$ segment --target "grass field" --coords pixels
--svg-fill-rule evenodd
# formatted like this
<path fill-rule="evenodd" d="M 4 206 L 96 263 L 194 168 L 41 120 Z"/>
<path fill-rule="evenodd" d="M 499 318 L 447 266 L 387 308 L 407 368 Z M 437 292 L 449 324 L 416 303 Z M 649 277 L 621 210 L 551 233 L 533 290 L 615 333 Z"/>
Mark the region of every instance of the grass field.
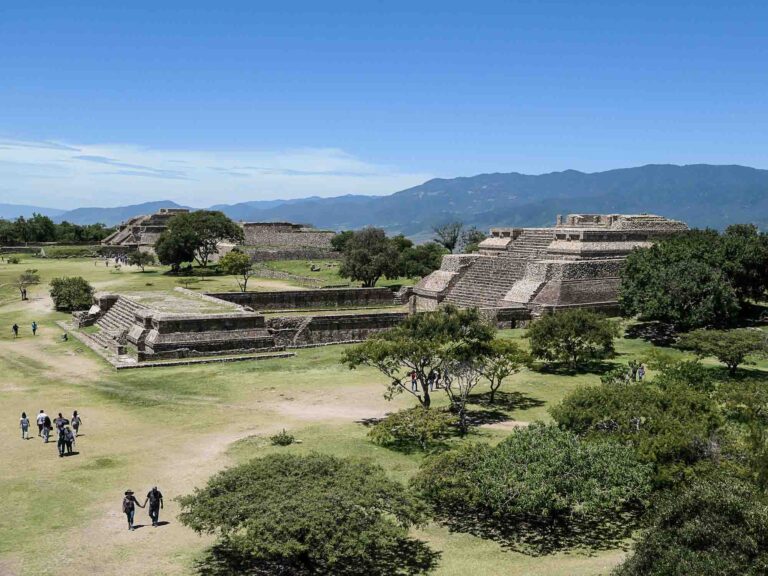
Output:
<path fill-rule="evenodd" d="M 31 288 L 29 302 L 21 302 L 7 283 L 24 268 L 37 268 L 44 281 L 59 275 L 83 275 L 101 290 L 157 290 L 173 287 L 175 282 L 153 270 L 144 274 L 126 269 L 118 273 L 87 260 L 29 260 L 18 265 L 0 264 L 0 417 L 6 444 L 0 455 L 0 574 L 32 575 L 51 570 L 106 575 L 142 574 L 153 575 L 189 574 L 194 557 L 210 542 L 178 524 L 173 498 L 203 484 L 210 475 L 228 465 L 277 450 L 293 452 L 321 451 L 336 454 L 368 457 L 383 465 L 393 477 L 405 481 L 416 471 L 422 456 L 395 452 L 370 444 L 362 420 L 413 404 L 404 395 L 389 403 L 383 398 L 383 380 L 372 370 L 349 371 L 338 363 L 341 346 L 300 350 L 290 359 L 116 372 L 77 341 L 62 342 L 54 321 L 66 316 L 52 311 L 45 284 Z M 491 541 L 449 531 L 433 523 L 417 533 L 442 553 L 438 576 L 481 575 L 571 576 L 606 574 L 623 556 L 623 550 L 532 557 L 508 550 Z M 596 375 L 557 376 L 525 371 L 513 377 L 504 390 L 517 393 L 516 405 L 507 407 L 508 421 L 478 428 L 472 439 L 498 440 L 519 424 L 549 417 L 546 409 L 578 385 L 598 382 Z M 42 408 L 52 415 L 80 410 L 84 422 L 75 457 L 58 458 L 55 443 L 43 444 L 34 428 L 31 441 L 21 441 L 17 421 L 22 410 L 32 418 Z M 167 498 L 161 518 L 170 524 L 128 532 L 120 508 L 123 491 L 131 487 L 140 499 L 156 483 Z M 282 449 L 270 446 L 266 438 L 284 427 L 302 442 Z M 647 352 L 647 344 L 622 339 L 617 346 L 624 356 Z M 211 289 L 231 289 L 234 279 L 210 279 Z M 10 326 L 18 321 L 23 337 L 13 341 Z M 35 338 L 27 327 L 35 319 L 41 327 Z M 137 511 L 138 524 L 148 524 L 145 510 Z M 506 337 L 520 338 L 520 331 L 506 331 Z"/>

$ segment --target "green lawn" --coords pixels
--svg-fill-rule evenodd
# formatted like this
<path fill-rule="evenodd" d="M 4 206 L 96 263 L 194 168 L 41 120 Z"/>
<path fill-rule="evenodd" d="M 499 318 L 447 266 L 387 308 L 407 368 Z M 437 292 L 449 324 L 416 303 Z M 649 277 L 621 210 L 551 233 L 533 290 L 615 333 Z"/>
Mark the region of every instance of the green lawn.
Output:
<path fill-rule="evenodd" d="M 270 269 L 289 273 L 300 276 L 319 280 L 325 285 L 343 285 L 360 286 L 361 282 L 353 282 L 346 278 L 339 276 L 338 271 L 340 262 L 337 260 L 282 260 L 278 261 L 263 262 L 263 265 Z M 413 285 L 417 280 L 406 278 L 400 278 L 392 279 L 382 278 L 377 282 L 377 287 L 404 285 Z M 319 271 L 312 271 L 312 266 L 320 267 Z"/>
<path fill-rule="evenodd" d="M 423 456 L 386 450 L 367 441 L 363 420 L 414 404 L 405 394 L 388 403 L 383 397 L 384 380 L 372 370 L 349 371 L 339 364 L 342 345 L 300 350 L 294 358 L 253 362 L 123 371 L 117 372 L 77 341 L 62 342 L 54 321 L 67 315 L 51 312 L 44 284 L 30 290 L 31 301 L 22 303 L 7 285 L 0 290 L 0 420 L 4 422 L 6 443 L 0 459 L 0 508 L 0 574 L 36 574 L 50 570 L 96 574 L 189 574 L 192 560 L 209 543 L 176 522 L 177 506 L 171 499 L 203 484 L 210 475 L 230 464 L 278 450 L 297 452 L 318 451 L 371 458 L 399 480 L 407 481 L 417 468 Z M 443 553 L 437 576 L 481 575 L 569 576 L 606 574 L 622 558 L 623 552 L 576 553 L 534 557 L 503 549 L 500 545 L 433 524 L 416 532 Z M 497 441 L 509 433 L 512 423 L 549 419 L 547 408 L 577 386 L 599 382 L 595 374 L 568 376 L 525 371 L 513 377 L 504 388 L 515 400 L 505 409 L 508 422 L 480 428 L 471 435 L 470 441 Z M 30 260 L 18 265 L 0 264 L 0 285 L 27 267 L 39 268 L 44 282 L 58 275 L 83 275 L 102 290 L 159 290 L 175 286 L 175 281 L 156 272 L 112 271 L 87 260 Z M 83 414 L 85 435 L 77 443 L 78 456 L 59 459 L 54 444 L 42 444 L 33 428 L 32 440 L 22 442 L 16 429 L 21 410 L 33 417 L 40 408 L 69 415 L 76 408 Z M 124 489 L 133 488 L 141 498 L 154 483 L 166 494 L 165 527 L 127 532 L 119 507 Z M 282 449 L 270 446 L 266 438 L 284 427 L 302 442 Z M 619 360 L 647 352 L 650 346 L 639 341 L 619 340 Z M 222 290 L 235 280 L 217 277 L 203 282 Z M 14 321 L 22 327 L 22 337 L 14 341 L 9 330 Z M 28 326 L 35 319 L 40 325 L 39 335 L 33 338 Z M 505 331 L 504 337 L 521 338 L 521 331 Z M 139 521 L 146 524 L 146 514 L 139 510 Z"/>

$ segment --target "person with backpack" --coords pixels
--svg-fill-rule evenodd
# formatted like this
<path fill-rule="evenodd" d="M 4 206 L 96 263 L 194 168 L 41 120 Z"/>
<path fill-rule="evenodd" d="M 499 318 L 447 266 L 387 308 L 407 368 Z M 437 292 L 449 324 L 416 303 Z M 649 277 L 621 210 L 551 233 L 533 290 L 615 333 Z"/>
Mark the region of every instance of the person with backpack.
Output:
<path fill-rule="evenodd" d="M 77 410 L 74 410 L 71 422 L 72 427 L 74 431 L 74 435 L 77 436 L 79 433 L 79 429 L 82 423 L 82 419 L 79 414 Z"/>
<path fill-rule="evenodd" d="M 56 424 L 57 433 L 60 437 L 62 433 L 65 426 L 69 424 L 69 420 L 63 417 L 62 413 L 58 413 L 58 417 L 54 421 L 55 426 Z"/>
<path fill-rule="evenodd" d="M 20 420 L 20 426 L 21 430 L 22 438 L 28 440 L 29 438 L 28 431 L 30 423 L 28 418 L 25 412 L 22 412 Z"/>
<path fill-rule="evenodd" d="M 33 336 L 36 336 L 36 334 L 38 327 L 36 321 L 33 321 L 31 325 Z"/>
<path fill-rule="evenodd" d="M 12 331 L 14 335 L 14 338 L 18 338 L 19 331 L 19 327 L 18 324 L 14 323 L 12 327 Z"/>
<path fill-rule="evenodd" d="M 163 494 L 154 486 L 147 495 L 145 503 L 149 502 L 149 515 L 152 520 L 153 527 L 157 527 L 159 520 L 159 512 L 163 507 Z"/>
<path fill-rule="evenodd" d="M 126 516 L 128 523 L 128 529 L 132 531 L 134 528 L 135 505 L 144 508 L 144 506 L 137 501 L 132 490 L 126 490 L 124 494 L 122 505 L 122 509 Z"/>

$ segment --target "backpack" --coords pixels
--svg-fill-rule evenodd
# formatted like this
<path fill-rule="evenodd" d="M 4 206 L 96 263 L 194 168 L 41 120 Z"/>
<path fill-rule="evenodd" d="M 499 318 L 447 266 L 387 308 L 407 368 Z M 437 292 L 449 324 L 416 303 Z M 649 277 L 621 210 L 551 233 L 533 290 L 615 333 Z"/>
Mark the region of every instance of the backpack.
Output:
<path fill-rule="evenodd" d="M 129 496 L 125 496 L 122 503 L 123 513 L 128 513 L 133 508 L 133 504 L 131 499 Z"/>

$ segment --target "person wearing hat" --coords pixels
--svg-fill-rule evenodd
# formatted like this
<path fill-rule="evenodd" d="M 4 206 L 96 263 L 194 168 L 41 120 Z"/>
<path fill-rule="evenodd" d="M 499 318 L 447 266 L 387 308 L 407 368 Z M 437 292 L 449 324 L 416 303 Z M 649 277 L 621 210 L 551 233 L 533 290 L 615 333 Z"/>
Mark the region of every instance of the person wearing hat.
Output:
<path fill-rule="evenodd" d="M 134 530 L 134 524 L 135 506 L 137 505 L 143 508 L 145 507 L 137 501 L 132 490 L 125 490 L 122 506 L 123 511 L 126 515 L 128 523 L 128 530 Z"/>

